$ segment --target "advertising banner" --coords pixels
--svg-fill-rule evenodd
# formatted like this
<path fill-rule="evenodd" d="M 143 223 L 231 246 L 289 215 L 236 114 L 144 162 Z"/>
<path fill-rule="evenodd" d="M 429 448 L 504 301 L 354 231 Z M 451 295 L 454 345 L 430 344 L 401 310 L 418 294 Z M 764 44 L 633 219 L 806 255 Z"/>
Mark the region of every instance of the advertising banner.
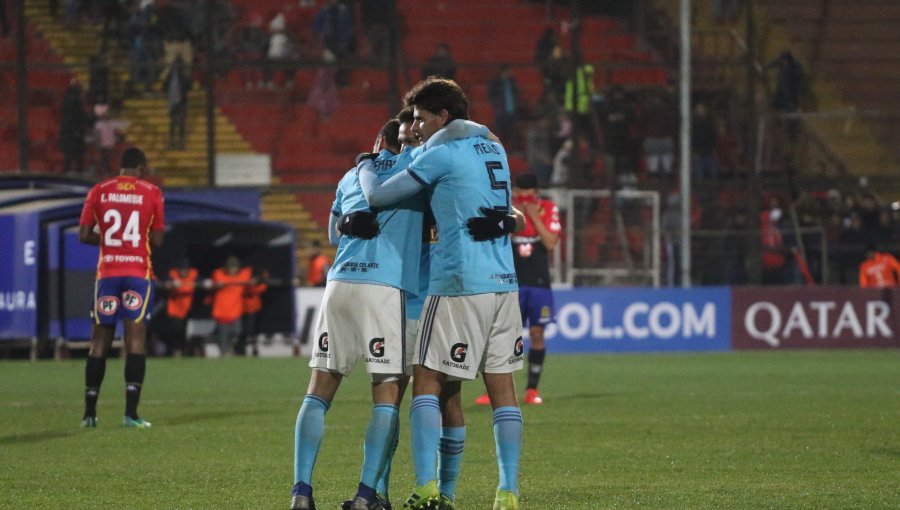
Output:
<path fill-rule="evenodd" d="M 603 288 L 588 288 L 554 291 L 556 322 L 545 329 L 547 348 L 552 352 L 605 352 L 718 351 L 730 349 L 731 317 L 730 289 L 709 287 L 695 289 Z"/>
<path fill-rule="evenodd" d="M 734 349 L 823 348 L 900 347 L 896 334 L 900 323 L 897 291 L 840 287 L 745 287 L 732 289 L 733 345 Z"/>
<path fill-rule="evenodd" d="M 38 216 L 34 214 L 0 215 L 0 232 L 4 238 L 0 245 L 0 340 L 30 338 L 37 335 L 37 307 L 39 244 Z"/>

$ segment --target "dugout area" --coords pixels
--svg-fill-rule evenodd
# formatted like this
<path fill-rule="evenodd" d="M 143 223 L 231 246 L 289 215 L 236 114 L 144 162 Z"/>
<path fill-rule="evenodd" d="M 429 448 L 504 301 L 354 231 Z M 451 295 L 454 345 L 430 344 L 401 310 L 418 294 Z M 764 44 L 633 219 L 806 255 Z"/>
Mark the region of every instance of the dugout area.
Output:
<path fill-rule="evenodd" d="M 32 358 L 48 354 L 61 347 L 83 347 L 90 335 L 91 323 L 89 315 L 99 248 L 78 242 L 78 224 L 85 197 L 92 183 L 53 177 L 15 176 L 0 180 L 0 336 L 0 349 L 7 351 L 29 350 Z M 259 194 L 254 190 L 229 189 L 225 190 L 202 190 L 164 191 L 166 202 L 166 238 L 163 247 L 153 252 L 154 271 L 158 279 L 165 279 L 170 268 L 185 256 L 198 268 L 202 277 L 207 276 L 230 255 L 237 255 L 244 264 L 269 273 L 273 283 L 264 297 L 263 333 L 292 332 L 294 299 L 290 283 L 293 279 L 295 235 L 291 226 L 259 219 Z M 192 314 L 205 314 L 203 294 L 198 294 Z M 163 310 L 165 292 L 159 291 L 156 298 L 157 310 Z"/>

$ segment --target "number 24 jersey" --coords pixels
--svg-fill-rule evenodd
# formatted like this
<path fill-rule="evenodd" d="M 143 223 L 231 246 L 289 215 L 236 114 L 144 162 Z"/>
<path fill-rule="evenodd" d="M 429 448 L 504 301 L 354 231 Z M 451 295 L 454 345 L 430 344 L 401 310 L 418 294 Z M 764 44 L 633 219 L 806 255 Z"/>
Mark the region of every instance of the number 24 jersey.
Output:
<path fill-rule="evenodd" d="M 161 190 L 149 182 L 130 176 L 119 176 L 99 183 L 90 190 L 83 209 L 80 222 L 82 226 L 99 225 L 100 243 L 100 252 L 97 278 L 124 277 L 153 278 L 149 238 L 150 230 L 164 230 L 164 202 Z"/>

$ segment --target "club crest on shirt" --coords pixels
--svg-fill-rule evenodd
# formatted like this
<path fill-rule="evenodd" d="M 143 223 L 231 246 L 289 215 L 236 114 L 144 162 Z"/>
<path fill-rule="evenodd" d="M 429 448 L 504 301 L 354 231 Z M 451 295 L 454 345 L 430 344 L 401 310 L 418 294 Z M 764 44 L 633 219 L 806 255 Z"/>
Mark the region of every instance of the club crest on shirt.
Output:
<path fill-rule="evenodd" d="M 124 293 L 122 297 L 123 306 L 127 309 L 132 311 L 137 310 L 141 308 L 143 304 L 143 300 L 141 296 L 137 292 L 129 290 Z"/>
<path fill-rule="evenodd" d="M 116 297 L 112 296 L 104 296 L 98 299 L 96 308 L 99 314 L 110 316 L 115 314 L 118 308 L 119 301 Z"/>

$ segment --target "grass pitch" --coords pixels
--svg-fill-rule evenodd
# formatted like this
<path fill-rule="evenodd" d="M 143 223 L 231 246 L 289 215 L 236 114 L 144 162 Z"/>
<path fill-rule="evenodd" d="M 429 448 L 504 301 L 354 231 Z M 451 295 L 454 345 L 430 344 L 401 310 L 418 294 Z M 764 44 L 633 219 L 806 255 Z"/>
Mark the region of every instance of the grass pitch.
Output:
<path fill-rule="evenodd" d="M 900 508 L 900 350 L 578 356 L 549 356 L 542 387 L 545 405 L 524 408 L 525 432 L 521 471 L 522 504 L 525 509 L 696 508 Z M 80 430 L 84 361 L 0 362 L 0 508 L 287 509 L 290 503 L 294 419 L 309 379 L 305 359 L 150 359 L 140 411 L 155 426 L 148 431 L 121 428 L 124 392 L 121 360 L 109 362 L 99 405 L 100 428 Z M 327 429 L 314 480 L 319 509 L 334 509 L 356 490 L 361 460 L 361 444 L 370 411 L 367 377 L 359 372 L 346 381 L 327 417 Z M 482 388 L 479 380 L 465 387 L 468 434 L 458 494 L 458 509 L 490 509 L 497 478 L 490 412 L 471 403 Z M 397 507 L 413 487 L 406 404 L 401 411 L 402 438 L 394 463 L 391 496 Z"/>

